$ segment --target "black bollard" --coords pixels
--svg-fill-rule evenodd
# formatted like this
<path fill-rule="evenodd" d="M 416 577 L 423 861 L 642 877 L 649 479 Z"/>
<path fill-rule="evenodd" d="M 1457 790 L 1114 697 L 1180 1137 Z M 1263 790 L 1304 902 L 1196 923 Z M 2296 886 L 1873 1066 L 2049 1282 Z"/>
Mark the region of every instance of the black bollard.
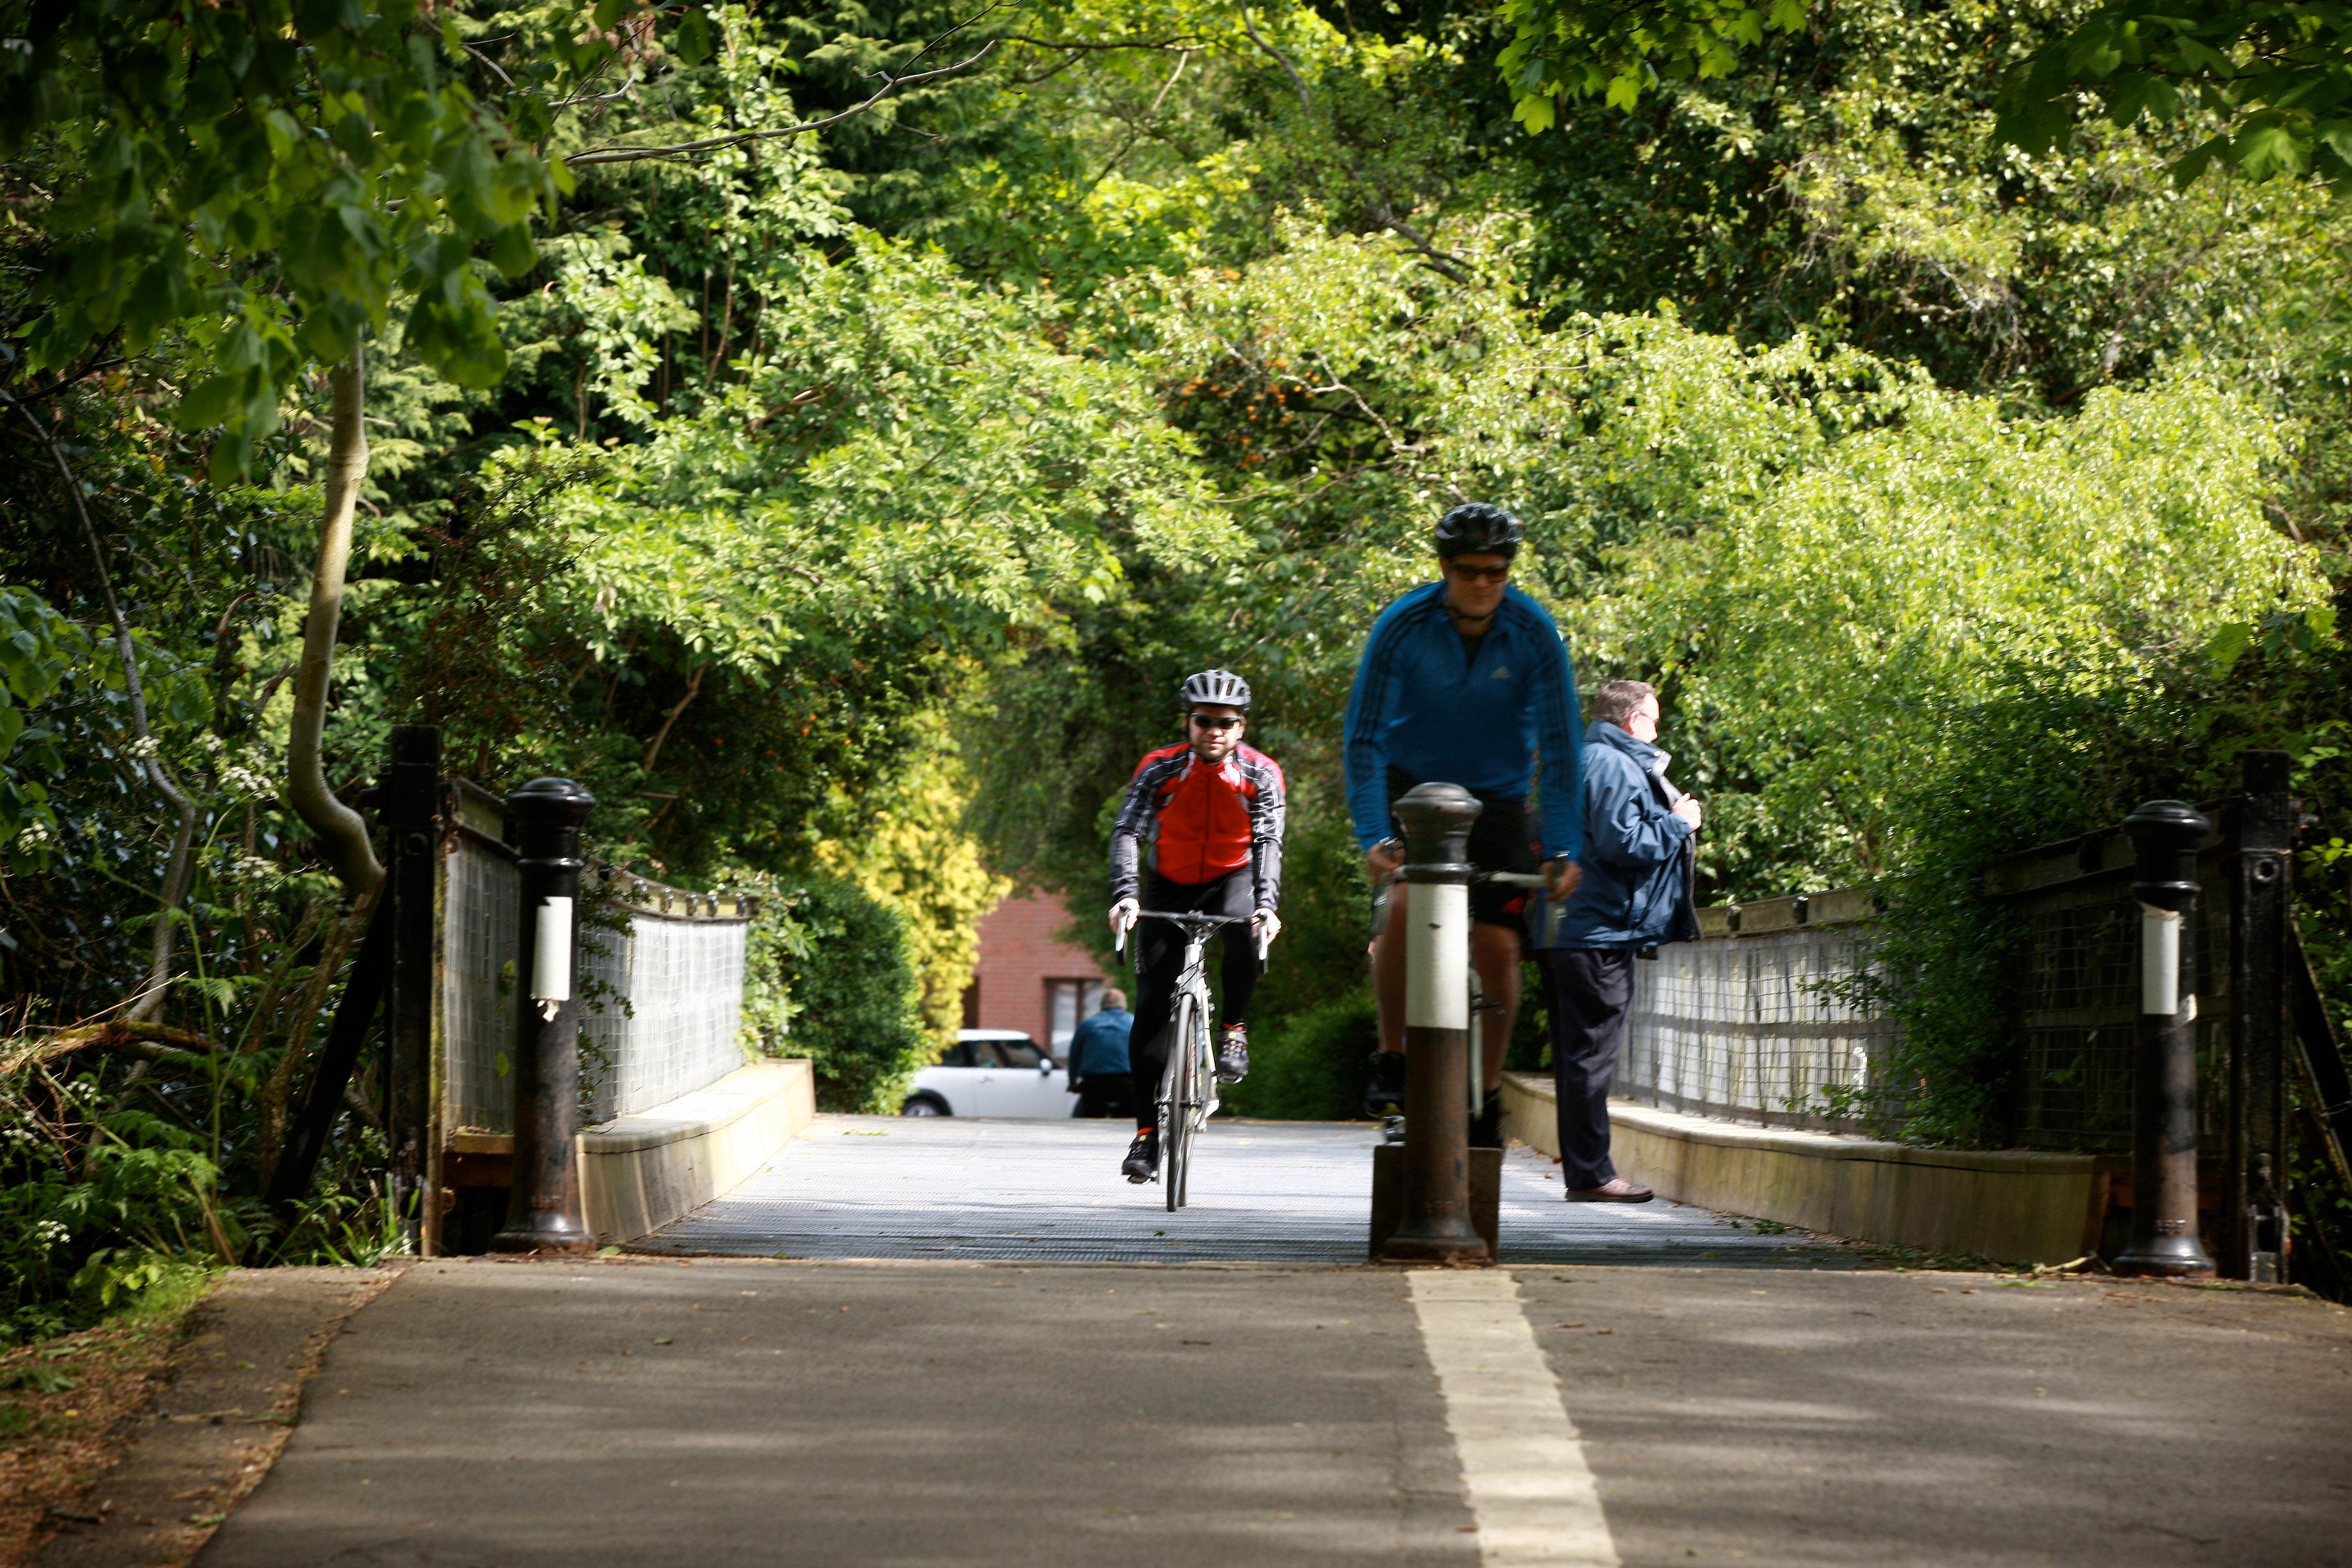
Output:
<path fill-rule="evenodd" d="M 1379 1253 L 1387 1261 L 1451 1263 L 1492 1261 L 1492 1252 L 1474 1224 L 1471 1205 L 1468 1135 L 1469 942 L 1467 834 L 1482 805 L 1468 791 L 1451 784 L 1423 784 L 1399 797 L 1395 810 L 1407 839 L 1407 862 L 1398 879 L 1412 888 L 1404 903 L 1407 977 L 1405 1005 L 1407 1078 L 1402 1218 Z"/>
<path fill-rule="evenodd" d="M 2135 1052 L 2132 1242 L 2113 1263 L 2117 1274 L 2181 1278 L 2211 1277 L 2215 1266 L 2199 1240 L 2195 954 L 2198 899 L 2197 856 L 2212 825 L 2186 802 L 2161 800 L 2145 804 L 2124 823 L 2136 848 L 2137 877 L 2133 889 L 2141 905 L 2141 1005 Z"/>
<path fill-rule="evenodd" d="M 489 1244 L 494 1252 L 585 1255 L 595 1248 L 583 1215 L 575 1145 L 578 1124 L 577 905 L 582 868 L 579 837 L 594 798 L 567 778 L 540 778 L 514 792 L 507 801 L 520 853 L 521 906 L 518 948 L 519 1029 L 513 1070 L 515 1106 L 511 1195 L 507 1224 Z"/>

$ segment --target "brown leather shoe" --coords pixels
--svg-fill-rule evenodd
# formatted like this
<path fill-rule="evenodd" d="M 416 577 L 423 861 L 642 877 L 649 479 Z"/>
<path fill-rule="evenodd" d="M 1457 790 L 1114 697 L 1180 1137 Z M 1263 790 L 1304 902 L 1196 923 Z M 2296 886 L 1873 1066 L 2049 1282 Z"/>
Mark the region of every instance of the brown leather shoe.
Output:
<path fill-rule="evenodd" d="M 1617 1177 L 1598 1187 L 1584 1189 L 1570 1189 L 1564 1194 L 1568 1202 L 1613 1203 L 1644 1203 L 1655 1196 L 1651 1189 L 1634 1184 L 1621 1177 Z"/>

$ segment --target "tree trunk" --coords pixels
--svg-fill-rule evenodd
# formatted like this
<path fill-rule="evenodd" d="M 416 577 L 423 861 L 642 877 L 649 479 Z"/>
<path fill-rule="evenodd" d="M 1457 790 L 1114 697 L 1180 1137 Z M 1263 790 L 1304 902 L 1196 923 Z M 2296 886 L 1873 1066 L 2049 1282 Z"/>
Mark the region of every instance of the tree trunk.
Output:
<path fill-rule="evenodd" d="M 349 363 L 332 371 L 332 427 L 324 489 L 324 510 L 294 697 L 289 748 L 289 802 L 320 839 L 326 858 L 354 900 L 373 892 L 384 878 L 361 815 L 335 797 L 323 773 L 321 741 L 357 503 L 370 457 L 364 427 L 364 376 L 362 351 L 355 346 Z"/>

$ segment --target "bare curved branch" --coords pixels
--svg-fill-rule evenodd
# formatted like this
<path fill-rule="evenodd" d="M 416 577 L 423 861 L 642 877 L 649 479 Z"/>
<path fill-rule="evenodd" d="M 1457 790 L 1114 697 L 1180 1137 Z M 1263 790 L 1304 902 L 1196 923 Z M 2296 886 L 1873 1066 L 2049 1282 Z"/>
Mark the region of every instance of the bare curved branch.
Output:
<path fill-rule="evenodd" d="M 1160 50 L 1172 48 L 1194 49 L 1201 47 L 1207 36 L 1200 34 L 1179 35 L 1161 39 L 1080 40 L 1039 38 L 1024 35 L 1009 34 L 1002 36 L 1002 40 L 1055 51 Z"/>
<path fill-rule="evenodd" d="M 960 72 L 988 58 L 1001 40 L 992 39 L 965 59 L 930 70 L 894 76 L 883 71 L 869 73 L 868 80 L 879 76 L 883 85 L 866 100 L 832 116 L 788 126 L 730 133 L 657 146 L 615 145 L 591 149 L 566 156 L 564 163 L 571 167 L 621 163 L 704 153 L 764 141 L 776 140 L 818 131 L 864 114 L 898 89 Z M 906 62 L 911 66 L 940 45 L 1008 4 L 1012 0 L 993 0 L 991 5 L 932 39 Z"/>
<path fill-rule="evenodd" d="M 1237 8 L 1244 28 L 1252 42 L 1280 64 L 1292 81 L 1303 107 L 1312 107 L 1311 95 L 1304 77 L 1290 58 L 1269 42 L 1260 34 L 1245 4 Z"/>

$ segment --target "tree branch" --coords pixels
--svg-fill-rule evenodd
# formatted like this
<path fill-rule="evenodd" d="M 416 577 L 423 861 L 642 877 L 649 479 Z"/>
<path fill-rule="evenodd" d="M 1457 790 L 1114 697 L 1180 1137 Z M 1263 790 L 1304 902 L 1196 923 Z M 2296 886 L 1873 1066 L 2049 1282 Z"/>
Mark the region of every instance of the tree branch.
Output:
<path fill-rule="evenodd" d="M 1120 146 L 1080 195 L 1078 200 L 1081 204 L 1119 164 L 1133 148 L 1158 112 L 1165 99 L 1182 74 L 1196 49 L 1183 49 L 1177 52 L 1176 64 L 1140 119 L 1130 123 L 1128 134 Z"/>
<path fill-rule="evenodd" d="M 698 693 L 708 665 L 694 666 L 690 671 L 685 693 L 667 713 L 659 728 L 648 745 L 641 765 L 649 774 L 661 748 L 676 721 Z"/>
<path fill-rule="evenodd" d="M 1175 47 L 1196 48 L 1206 35 L 1180 35 L 1159 40 L 1120 40 L 1093 41 L 1043 39 L 1023 35 L 1002 35 L 1002 41 L 1013 42 L 1053 50 L 1083 51 L 1154 50 Z"/>
<path fill-rule="evenodd" d="M 127 1003 L 126 1018 L 141 1022 L 154 1019 L 166 1000 L 177 934 L 177 919 L 194 878 L 193 839 L 198 813 L 195 806 L 163 761 L 150 726 L 133 638 L 113 587 L 108 557 L 87 506 L 80 483 L 44 426 L 16 397 L 1 388 L 0 396 L 19 411 L 58 468 L 92 555 L 104 604 L 113 627 L 142 770 L 175 812 L 177 823 L 167 861 L 151 949 L 150 973 L 142 990 Z"/>
<path fill-rule="evenodd" d="M 322 771 L 321 742 L 359 491 L 368 470 L 369 448 L 364 428 L 364 352 L 355 344 L 350 360 L 331 372 L 333 417 L 324 489 L 324 509 L 296 681 L 288 749 L 289 805 L 318 837 L 341 881 L 354 898 L 373 892 L 383 879 L 362 816 L 335 796 Z"/>
<path fill-rule="evenodd" d="M 1255 44 L 1279 63 L 1291 79 L 1302 106 L 1311 108 L 1311 97 L 1305 79 L 1290 59 L 1264 37 L 1258 31 L 1246 5 L 1238 6 L 1240 16 L 1247 35 Z"/>
<path fill-rule="evenodd" d="M 591 149 L 567 156 L 564 161 L 571 167 L 628 163 L 712 152 L 759 142 L 775 140 L 821 130 L 863 114 L 902 88 L 960 72 L 980 62 L 994 50 L 999 40 L 992 39 L 966 59 L 928 71 L 893 76 L 884 70 L 866 74 L 869 80 L 878 76 L 884 84 L 865 100 L 831 116 L 790 126 L 725 134 L 654 147 L 611 146 Z M 906 63 L 912 65 L 946 40 L 1011 2 L 1007 0 L 994 0 L 986 8 L 957 24 L 924 46 Z"/>
<path fill-rule="evenodd" d="M 1457 258 L 1434 247 L 1431 241 L 1396 215 L 1384 200 L 1373 209 L 1373 214 L 1389 228 L 1406 240 L 1432 269 L 1438 271 L 1458 284 L 1467 285 L 1473 280 Z"/>

